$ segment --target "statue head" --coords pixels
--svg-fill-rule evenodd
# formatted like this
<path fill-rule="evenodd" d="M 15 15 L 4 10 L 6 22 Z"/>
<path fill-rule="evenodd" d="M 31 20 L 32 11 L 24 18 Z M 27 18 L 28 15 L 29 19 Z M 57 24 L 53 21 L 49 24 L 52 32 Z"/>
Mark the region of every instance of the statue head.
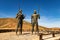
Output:
<path fill-rule="evenodd" d="M 34 14 L 36 14 L 36 10 L 34 10 Z"/>
<path fill-rule="evenodd" d="M 20 11 L 18 12 L 22 14 L 22 10 L 18 10 Z"/>

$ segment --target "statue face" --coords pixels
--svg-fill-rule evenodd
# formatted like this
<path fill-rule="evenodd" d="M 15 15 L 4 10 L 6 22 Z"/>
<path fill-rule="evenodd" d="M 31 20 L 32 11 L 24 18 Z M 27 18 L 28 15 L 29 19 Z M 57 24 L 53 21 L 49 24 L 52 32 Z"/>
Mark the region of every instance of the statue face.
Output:
<path fill-rule="evenodd" d="M 36 12 L 33 13 L 36 14 Z"/>
<path fill-rule="evenodd" d="M 36 14 L 36 10 L 34 10 L 34 14 Z"/>

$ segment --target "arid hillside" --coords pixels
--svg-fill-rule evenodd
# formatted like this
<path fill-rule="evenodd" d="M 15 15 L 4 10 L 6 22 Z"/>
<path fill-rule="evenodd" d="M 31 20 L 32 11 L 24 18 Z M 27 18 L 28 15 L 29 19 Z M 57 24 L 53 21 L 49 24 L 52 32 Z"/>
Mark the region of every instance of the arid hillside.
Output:
<path fill-rule="evenodd" d="M 16 29 L 17 24 L 17 20 L 14 18 L 0 18 L 0 30 L 3 29 Z M 32 24 L 24 20 L 23 25 L 23 30 L 26 31 L 31 31 L 32 26 L 30 25 Z M 45 30 L 43 31 L 48 30 L 55 30 L 53 31 L 57 30 L 60 30 L 60 28 L 48 28 L 41 26 L 39 26 L 40 31 L 41 30 Z"/>
<path fill-rule="evenodd" d="M 17 24 L 17 20 L 14 18 L 0 18 L 0 29 L 16 29 Z M 24 21 L 23 24 L 23 30 L 29 31 L 30 29 L 31 31 L 32 25 L 31 27 L 31 23 Z M 39 29 L 43 30 L 46 29 L 45 27 L 41 26 L 39 26 Z"/>

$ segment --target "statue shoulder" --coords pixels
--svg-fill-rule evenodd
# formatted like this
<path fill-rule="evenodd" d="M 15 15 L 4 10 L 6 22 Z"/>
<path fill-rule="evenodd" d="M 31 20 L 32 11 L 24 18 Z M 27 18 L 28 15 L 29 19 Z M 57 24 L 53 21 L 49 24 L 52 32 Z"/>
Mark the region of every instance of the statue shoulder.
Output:
<path fill-rule="evenodd" d="M 40 14 L 36 14 L 39 16 L 40 16 Z"/>

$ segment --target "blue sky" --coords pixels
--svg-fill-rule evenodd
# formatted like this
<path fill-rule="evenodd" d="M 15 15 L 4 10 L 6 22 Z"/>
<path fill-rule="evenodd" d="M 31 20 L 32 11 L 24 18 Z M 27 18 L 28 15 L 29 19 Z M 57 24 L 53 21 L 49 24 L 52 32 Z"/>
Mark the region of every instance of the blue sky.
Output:
<path fill-rule="evenodd" d="M 31 18 L 30 20 L 32 13 L 33 15 L 34 9 L 36 9 L 38 14 L 38 9 L 40 9 L 39 12 L 41 19 L 39 21 L 39 25 L 45 26 L 46 27 L 50 27 L 48 28 L 53 27 L 60 27 L 60 0 L 0 0 L 0 18 L 12 18 L 13 17 L 14 18 L 18 12 L 18 4 L 20 4 L 20 8 L 23 10 L 23 14 L 27 16 L 26 17 L 25 20 L 29 22 L 30 22 Z"/>

